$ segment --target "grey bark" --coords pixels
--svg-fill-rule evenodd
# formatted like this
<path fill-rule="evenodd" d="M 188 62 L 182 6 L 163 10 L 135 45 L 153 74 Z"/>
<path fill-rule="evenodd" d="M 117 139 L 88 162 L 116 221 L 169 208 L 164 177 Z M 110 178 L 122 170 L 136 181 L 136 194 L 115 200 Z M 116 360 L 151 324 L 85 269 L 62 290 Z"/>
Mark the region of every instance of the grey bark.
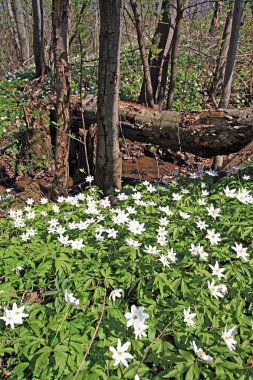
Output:
<path fill-rule="evenodd" d="M 154 97 L 154 101 L 158 106 L 157 108 L 161 110 L 163 105 L 165 95 L 168 72 L 168 68 L 170 57 L 171 48 L 171 44 L 174 32 L 175 27 L 176 11 L 176 0 L 165 0 L 162 2 L 161 13 L 161 17 L 158 23 L 152 42 L 152 46 L 156 47 L 161 51 L 153 58 L 152 49 L 150 49 L 149 56 L 149 63 L 152 86 Z M 144 82 L 143 82 L 140 99 L 144 99 L 145 89 Z M 146 103 L 142 101 L 141 103 Z"/>
<path fill-rule="evenodd" d="M 32 0 L 33 18 L 33 47 L 35 64 L 36 72 L 35 74 L 36 78 L 41 78 L 43 80 L 45 73 L 45 62 L 44 39 L 44 28 L 45 24 L 44 19 L 44 7 L 43 0 Z"/>
<path fill-rule="evenodd" d="M 98 86 L 97 115 L 97 129 L 98 129 L 96 158 L 95 182 L 104 192 L 108 192 L 110 188 L 121 188 L 121 183 L 122 165 L 119 144 L 119 117 L 118 113 L 119 91 L 120 69 L 120 52 L 121 30 L 120 16 L 121 10 L 121 0 L 99 0 L 100 14 L 99 56 Z"/>
<path fill-rule="evenodd" d="M 56 110 L 57 124 L 56 135 L 55 158 L 55 174 L 52 185 L 51 194 L 52 196 L 56 196 L 59 194 L 66 194 L 68 185 L 69 171 L 68 166 L 69 144 L 70 116 L 69 110 L 70 90 L 69 52 L 69 41 L 70 19 L 70 0 L 52 0 L 52 20 L 53 38 L 54 66 L 55 70 L 54 74 L 56 95 Z"/>
<path fill-rule="evenodd" d="M 140 52 L 143 68 L 144 77 L 143 81 L 143 85 L 144 91 L 139 98 L 138 102 L 155 109 L 154 95 L 152 86 L 150 70 L 148 58 L 146 49 L 145 45 L 144 36 L 142 30 L 142 22 L 141 13 L 136 0 L 129 0 L 133 11 L 134 18 L 134 22 L 137 34 L 137 38 Z"/>
<path fill-rule="evenodd" d="M 17 58 L 20 59 L 21 54 L 20 49 L 20 45 L 18 37 L 17 30 L 15 26 L 15 20 L 12 7 L 11 0 L 7 0 L 7 5 L 8 13 L 10 21 L 10 27 L 12 36 L 15 49 L 16 50 Z"/>
<path fill-rule="evenodd" d="M 25 65 L 29 64 L 29 59 L 30 55 L 29 50 L 29 41 L 26 28 L 23 10 L 22 0 L 13 0 L 13 12 L 15 16 L 17 31 L 20 47 L 20 53 L 21 53 L 20 57 L 21 63 Z"/>
<path fill-rule="evenodd" d="M 215 105 L 216 106 L 217 106 L 215 98 L 217 92 L 219 88 L 222 84 L 224 78 L 225 66 L 227 58 L 229 46 L 230 37 L 231 37 L 232 15 L 232 10 L 230 10 L 227 15 L 227 16 L 224 27 L 221 46 L 218 58 L 217 57 L 216 65 L 213 77 L 213 80 L 210 92 L 210 96 Z"/>
<path fill-rule="evenodd" d="M 177 9 L 176 24 L 172 43 L 171 62 L 170 77 L 168 93 L 167 104 L 166 108 L 171 109 L 174 97 L 175 88 L 177 75 L 177 57 L 180 38 L 183 22 L 184 9 L 183 9 L 182 5 L 182 0 L 177 0 Z"/>
<path fill-rule="evenodd" d="M 236 55 L 239 36 L 241 21 L 243 10 L 243 0 L 235 0 L 234 4 L 232 24 L 231 31 L 231 35 L 225 70 L 224 79 L 221 98 L 219 103 L 219 107 L 226 109 L 228 106 L 231 93 L 232 81 L 234 67 Z"/>
<path fill-rule="evenodd" d="M 158 103 L 158 107 L 161 111 L 165 96 L 166 86 L 170 56 L 172 41 L 175 29 L 176 17 L 176 0 L 168 0 L 166 5 L 163 16 L 162 22 L 167 24 L 166 28 L 161 36 L 160 44 L 157 46 L 163 48 L 163 39 L 166 38 L 166 42 L 158 63 L 159 71 L 157 77 L 157 83 L 155 86 L 155 101 L 157 105 Z M 156 63 L 154 61 L 153 67 Z M 165 37 L 167 32 L 167 38 Z M 151 75 L 152 79 L 153 77 L 152 73 Z"/>

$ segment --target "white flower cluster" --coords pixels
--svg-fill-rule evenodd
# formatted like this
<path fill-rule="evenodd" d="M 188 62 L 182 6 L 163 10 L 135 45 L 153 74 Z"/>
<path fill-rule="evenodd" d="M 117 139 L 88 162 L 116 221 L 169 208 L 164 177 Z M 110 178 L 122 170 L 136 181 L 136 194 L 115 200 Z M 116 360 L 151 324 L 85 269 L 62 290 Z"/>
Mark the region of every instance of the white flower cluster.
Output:
<path fill-rule="evenodd" d="M 138 309 L 135 305 L 131 305 L 131 312 L 126 312 L 125 317 L 127 320 L 127 327 L 131 327 L 131 325 L 134 329 L 135 337 L 135 339 L 141 338 L 142 336 L 146 337 L 147 336 L 145 331 L 150 327 L 147 325 L 145 325 L 145 321 L 149 316 L 149 314 L 145 313 L 144 312 L 144 307 L 139 307 Z"/>
<path fill-rule="evenodd" d="M 250 191 L 245 188 L 242 188 L 237 191 L 235 190 L 237 189 L 230 189 L 227 185 L 226 188 L 224 190 L 226 197 L 231 198 L 235 198 L 239 201 L 244 204 L 253 204 L 253 197 L 250 193 Z"/>
<path fill-rule="evenodd" d="M 138 309 L 135 305 L 131 305 L 131 312 L 124 313 L 127 320 L 127 327 L 134 327 L 135 339 L 141 338 L 143 336 L 147 336 L 145 331 L 150 327 L 145 324 L 145 320 L 150 316 L 146 313 L 144 313 L 144 307 L 139 307 Z M 126 352 L 130 346 L 130 342 L 126 342 L 126 343 L 122 345 L 121 341 L 122 340 L 118 339 L 117 348 L 110 346 L 109 349 L 113 354 L 112 357 L 115 361 L 114 362 L 114 367 L 121 363 L 125 366 L 128 367 L 127 359 L 134 359 L 134 356 Z M 121 297 L 121 293 L 122 289 L 116 289 L 112 291 L 109 298 L 113 298 L 114 302 L 116 297 Z M 135 375 L 135 379 L 139 379 L 139 375 Z"/>

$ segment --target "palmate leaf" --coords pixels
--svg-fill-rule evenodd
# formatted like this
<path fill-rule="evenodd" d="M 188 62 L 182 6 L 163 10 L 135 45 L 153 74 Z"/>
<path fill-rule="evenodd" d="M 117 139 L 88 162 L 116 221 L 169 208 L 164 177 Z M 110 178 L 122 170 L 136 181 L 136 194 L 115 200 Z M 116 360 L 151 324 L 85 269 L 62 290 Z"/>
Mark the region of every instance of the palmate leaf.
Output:
<path fill-rule="evenodd" d="M 69 355 L 69 353 L 68 353 L 54 349 L 54 355 L 55 365 L 55 369 L 57 369 L 58 374 L 59 378 L 63 373 L 66 367 L 67 360 Z"/>
<path fill-rule="evenodd" d="M 19 375 L 23 374 L 26 368 L 28 368 L 29 364 L 29 362 L 25 362 L 21 363 L 18 363 L 20 364 L 16 365 L 12 371 L 10 379 L 16 379 L 20 376 Z"/>
<path fill-rule="evenodd" d="M 112 222 L 113 209 L 100 209 L 105 219 L 80 232 L 78 228 L 67 232 L 72 239 L 83 238 L 87 247 L 84 252 L 72 252 L 71 247 L 62 246 L 57 240 L 57 234 L 47 235 L 47 221 L 56 217 L 50 204 L 46 209 L 49 215 L 37 225 L 38 235 L 28 243 L 21 242 L 18 229 L 12 243 L 15 249 L 8 253 L 9 262 L 4 254 L 0 255 L 0 271 L 5 278 L 1 285 L 1 308 L 22 300 L 29 317 L 13 331 L 1 321 L 1 330 L 6 338 L 5 345 L 15 352 L 19 361 L 30 360 L 34 378 L 45 380 L 72 380 L 94 333 L 102 311 L 103 300 L 105 295 L 105 312 L 88 356 L 86 365 L 80 375 L 80 379 L 133 378 L 138 364 L 152 341 L 159 335 L 170 320 L 177 316 L 174 322 L 152 346 L 143 364 L 144 372 L 138 372 L 141 379 L 160 379 L 164 378 L 179 379 L 236 379 L 248 374 L 246 366 L 247 358 L 251 355 L 252 321 L 252 258 L 247 262 L 236 259 L 236 254 L 230 250 L 236 241 L 248 247 L 248 251 L 252 256 L 252 242 L 246 235 L 247 243 L 240 240 L 245 229 L 249 227 L 241 210 L 248 211 L 235 200 L 229 201 L 222 199 L 215 189 L 206 200 L 218 207 L 229 216 L 223 216 L 215 221 L 208 217 L 205 207 L 194 206 L 201 193 L 199 181 L 197 186 L 185 181 L 183 186 L 194 192 L 179 203 L 171 203 L 171 194 L 181 186 L 162 187 L 158 184 L 159 196 L 155 193 L 155 202 L 164 206 L 170 204 L 170 208 L 174 213 L 166 229 L 168 233 L 168 244 L 160 249 L 165 256 L 172 247 L 177 253 L 177 262 L 171 263 L 169 268 L 163 267 L 158 255 L 148 255 L 144 250 L 145 245 L 156 245 L 157 231 L 162 214 L 156 206 L 147 208 L 133 204 L 131 198 L 134 190 L 130 187 L 123 191 L 129 195 L 129 200 L 117 203 L 116 207 L 123 210 L 128 206 L 136 206 L 137 213 L 134 217 L 145 224 L 146 231 L 142 236 L 130 234 L 126 225 L 115 226 Z M 130 311 L 131 305 L 142 306 L 149 315 L 147 337 L 135 340 L 134 327 L 126 328 L 125 313 Z M 214 264 L 217 259 L 228 278 L 223 280 L 229 290 L 223 299 L 216 300 L 209 292 L 207 282 L 212 280 L 212 274 L 208 264 Z M 78 222 L 91 217 L 86 211 L 86 199 L 79 208 L 65 203 L 59 205 L 61 212 L 57 216 L 59 223 L 68 229 L 68 222 Z M 129 362 L 129 368 L 114 367 L 109 346 L 116 347 L 118 338 L 124 343 L 128 340 L 131 344 L 129 350 L 135 359 Z M 199 218 L 204 219 L 222 235 L 222 243 L 212 246 L 205 240 L 206 232 L 197 229 L 196 222 Z M 230 352 L 221 336 L 227 323 L 228 329 L 236 325 L 238 334 L 235 338 L 237 342 L 236 352 Z M 104 241 L 98 243 L 94 237 L 95 229 L 99 226 L 118 229 L 118 239 L 108 239 L 103 231 Z M 193 339 L 207 353 L 214 357 L 214 364 L 204 362 L 193 353 L 190 343 Z M 191 243 L 203 245 L 209 254 L 208 262 L 203 261 L 189 252 Z M 80 308 L 68 307 L 64 299 L 64 290 L 71 292 L 80 300 Z M 26 300 L 22 290 L 35 291 L 41 286 L 44 299 L 34 301 Z M 189 308 L 198 315 L 194 318 L 197 327 L 185 326 L 183 310 Z M 130 236 L 143 244 L 138 250 L 130 249 L 125 242 Z M 122 297 L 113 301 L 107 299 L 112 290 L 122 288 Z M 153 195 L 143 190 L 143 185 L 137 184 L 145 202 L 154 200 Z M 13 272 L 11 267 L 22 262 L 28 268 L 19 274 Z M 189 212 L 191 219 L 186 222 L 179 217 L 179 211 Z M 13 355 L 6 355 L 9 368 L 14 369 L 17 361 L 13 362 Z M 37 205 L 33 207 L 38 214 L 43 206 Z M 245 224 L 239 233 L 240 220 Z M 180 233 L 172 237 L 176 227 Z M 37 220 L 27 223 L 32 226 Z M 216 285 L 222 282 L 215 278 Z M 236 228 L 231 229 L 234 220 Z M 8 242 L 2 242 L 7 249 Z M 94 193 L 90 189 L 88 196 Z M 50 346 L 53 342 L 53 352 Z"/>
<path fill-rule="evenodd" d="M 101 379 L 106 380 L 108 379 L 108 377 L 104 369 L 100 366 L 94 366 L 91 371 L 95 374 L 100 376 L 98 377 L 100 378 L 101 376 Z"/>
<path fill-rule="evenodd" d="M 35 370 L 43 371 L 44 369 L 48 367 L 49 361 L 49 357 L 51 353 L 51 347 L 49 351 L 47 351 L 43 352 L 37 356 L 34 357 L 35 361 L 35 367 L 34 365 Z"/>

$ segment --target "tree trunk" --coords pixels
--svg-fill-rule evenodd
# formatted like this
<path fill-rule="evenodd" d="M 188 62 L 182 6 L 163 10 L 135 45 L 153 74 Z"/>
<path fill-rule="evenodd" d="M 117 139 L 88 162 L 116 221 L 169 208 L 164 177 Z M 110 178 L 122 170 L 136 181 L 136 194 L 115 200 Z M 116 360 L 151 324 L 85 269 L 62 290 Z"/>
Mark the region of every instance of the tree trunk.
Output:
<path fill-rule="evenodd" d="M 232 15 L 232 11 L 231 9 L 228 13 L 224 27 L 221 46 L 218 58 L 217 58 L 215 70 L 213 76 L 213 80 L 210 91 L 210 96 L 212 101 L 214 102 L 215 106 L 217 106 L 215 98 L 217 92 L 219 88 L 222 84 L 224 77 L 225 65 L 228 53 L 230 37 L 231 37 Z"/>
<path fill-rule="evenodd" d="M 218 0 L 216 0 L 214 8 L 214 10 L 212 18 L 210 27 L 209 32 L 210 35 L 214 35 L 217 27 L 218 25 L 219 16 L 220 10 L 220 1 Z"/>
<path fill-rule="evenodd" d="M 17 30 L 18 37 L 19 41 L 21 57 L 20 55 L 21 61 L 21 63 L 27 65 L 29 64 L 29 55 L 30 57 L 29 50 L 29 41 L 26 29 L 23 11 L 22 0 L 13 0 L 13 9 L 15 17 Z"/>
<path fill-rule="evenodd" d="M 44 41 L 44 7 L 43 0 L 32 0 L 33 16 L 33 47 L 35 64 L 36 72 L 35 74 L 36 78 L 41 78 L 43 81 L 45 74 L 45 64 Z"/>
<path fill-rule="evenodd" d="M 144 83 L 143 90 L 140 95 L 138 102 L 139 104 L 143 104 L 152 108 L 155 108 L 154 96 L 151 79 L 149 63 L 146 50 L 143 32 L 142 33 L 141 26 L 142 23 L 140 10 L 138 8 L 136 0 L 130 0 L 130 1 L 134 16 L 134 21 L 137 34 L 137 38 L 141 57 L 143 67 L 144 77 L 143 81 Z"/>
<path fill-rule="evenodd" d="M 161 111 L 165 95 L 168 72 L 168 66 L 170 57 L 171 45 L 172 40 L 174 32 L 176 16 L 176 0 L 164 0 L 162 4 L 161 13 L 161 18 L 159 22 L 152 41 L 152 46 L 158 49 L 158 53 L 153 57 L 152 47 L 150 50 L 149 57 L 149 62 L 152 85 L 155 103 Z"/>
<path fill-rule="evenodd" d="M 17 30 L 15 27 L 15 20 L 11 3 L 11 0 L 7 0 L 7 5 L 8 13 L 10 21 L 10 27 L 12 36 L 15 49 L 16 51 L 17 57 L 20 61 L 21 56 L 20 45 L 18 37 Z"/>
<path fill-rule="evenodd" d="M 171 109 L 174 97 L 177 73 L 177 57 L 180 38 L 181 30 L 182 30 L 183 20 L 184 11 L 182 8 L 182 2 L 181 0 L 177 0 L 177 9 L 176 24 L 172 43 L 171 64 L 170 78 L 168 94 L 167 103 L 167 109 Z"/>
<path fill-rule="evenodd" d="M 119 104 L 119 116 L 124 137 L 133 141 L 137 141 L 149 143 L 165 148 L 169 148 L 176 151 L 181 149 L 204 157 L 212 157 L 216 155 L 225 155 L 239 151 L 242 148 L 253 139 L 253 108 L 241 109 L 230 109 L 226 111 L 179 112 L 175 111 L 155 111 L 136 104 L 121 101 Z M 82 108 L 85 116 L 86 127 L 96 122 L 96 114 L 97 110 L 96 96 L 92 99 L 84 100 Z M 82 125 L 80 106 L 74 105 L 72 111 L 72 116 L 73 124 L 77 127 Z"/>
<path fill-rule="evenodd" d="M 57 122 L 55 154 L 55 174 L 52 186 L 52 195 L 66 194 L 68 185 L 69 170 L 68 166 L 69 144 L 70 118 L 69 108 L 70 90 L 69 52 L 70 8 L 70 0 L 52 0 L 52 27 L 53 39 L 54 61 L 55 73 L 54 73 L 56 96 L 56 112 Z"/>
<path fill-rule="evenodd" d="M 233 15 L 230 40 L 229 47 L 226 64 L 225 69 L 224 79 L 221 98 L 220 100 L 219 107 L 226 109 L 228 106 L 231 93 L 232 79 L 235 61 L 238 41 L 242 15 L 243 11 L 243 0 L 235 0 L 234 4 Z"/>
<path fill-rule="evenodd" d="M 112 188 L 121 188 L 121 183 L 122 165 L 119 144 L 119 117 L 118 112 L 120 69 L 120 57 L 121 21 L 120 15 L 121 11 L 121 0 L 99 0 L 100 14 L 99 58 L 98 84 L 97 121 L 98 134 L 97 139 L 96 165 L 95 174 L 95 183 L 106 193 Z"/>

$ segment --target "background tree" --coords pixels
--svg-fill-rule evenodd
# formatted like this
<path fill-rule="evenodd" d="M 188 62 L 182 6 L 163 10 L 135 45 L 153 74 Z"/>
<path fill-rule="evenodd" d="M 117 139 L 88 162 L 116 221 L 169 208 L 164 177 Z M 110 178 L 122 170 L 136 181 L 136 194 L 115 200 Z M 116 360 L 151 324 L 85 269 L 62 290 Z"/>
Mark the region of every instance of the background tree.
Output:
<path fill-rule="evenodd" d="M 172 46 L 171 57 L 170 74 L 169 85 L 167 101 L 167 105 L 166 107 L 167 109 L 171 109 L 174 97 L 175 88 L 176 84 L 177 72 L 177 64 L 178 52 L 180 37 L 182 30 L 183 18 L 185 10 L 185 8 L 183 8 L 183 4 L 182 0 L 177 0 L 176 3 L 176 13 L 175 30 L 173 36 Z"/>
<path fill-rule="evenodd" d="M 130 0 L 131 5 L 133 13 L 133 21 L 136 29 L 137 37 L 138 44 L 143 68 L 143 90 L 139 98 L 138 102 L 152 108 L 155 108 L 154 95 L 151 78 L 150 69 L 145 42 L 144 35 L 142 29 L 142 22 L 141 9 L 138 5 L 136 0 Z"/>
<path fill-rule="evenodd" d="M 152 43 L 149 54 L 149 64 L 151 80 L 153 92 L 154 102 L 157 106 L 157 108 L 161 110 L 164 102 L 166 86 L 168 74 L 168 67 L 170 59 L 171 48 L 171 44 L 175 28 L 176 10 L 177 7 L 176 0 L 163 0 L 160 13 L 159 21 L 152 40 Z M 145 81 L 143 83 L 139 100 L 140 104 L 145 104 L 145 100 L 147 97 L 145 93 Z"/>
<path fill-rule="evenodd" d="M 68 165 L 69 149 L 70 114 L 69 106 L 70 94 L 70 81 L 69 58 L 69 41 L 70 19 L 70 0 L 52 0 L 52 21 L 53 41 L 54 63 L 55 72 L 54 73 L 54 83 L 56 94 L 56 116 L 57 118 L 55 152 L 55 174 L 52 186 L 52 193 L 54 196 L 60 194 L 66 194 L 68 185 L 69 171 Z"/>
<path fill-rule="evenodd" d="M 95 177 L 95 182 L 104 192 L 108 192 L 110 188 L 121 188 L 121 177 L 122 167 L 121 156 L 119 146 L 119 120 L 118 111 L 119 91 L 120 69 L 120 51 L 121 29 L 121 0 L 99 0 L 100 14 L 99 60 L 98 83 L 98 100 L 97 123 L 98 132 Z"/>
<path fill-rule="evenodd" d="M 211 21 L 210 29 L 209 30 L 209 34 L 213 36 L 217 28 L 219 19 L 220 10 L 221 6 L 221 2 L 218 0 L 216 0 L 214 4 L 214 9 Z"/>
<path fill-rule="evenodd" d="M 211 99 L 217 108 L 217 104 L 215 98 L 216 95 L 218 90 L 222 85 L 224 77 L 225 66 L 227 58 L 231 34 L 232 18 L 232 9 L 229 9 L 228 12 L 224 26 L 222 39 L 220 51 L 217 59 L 210 90 L 210 95 Z"/>
<path fill-rule="evenodd" d="M 17 28 L 16 27 L 14 14 L 12 5 L 11 0 L 8 0 L 6 1 L 8 12 L 10 24 L 10 27 L 13 41 L 16 53 L 18 59 L 20 59 L 21 53 L 20 48 L 20 44 L 17 32 Z"/>
<path fill-rule="evenodd" d="M 45 73 L 45 62 L 44 39 L 44 31 L 45 27 L 44 12 L 44 4 L 43 0 L 32 0 L 33 18 L 33 46 L 35 65 L 36 70 L 35 74 L 36 78 L 40 78 L 43 80 Z"/>
<path fill-rule="evenodd" d="M 231 30 L 231 34 L 226 64 L 225 68 L 224 79 L 222 90 L 221 98 L 219 104 L 219 108 L 227 108 L 229 101 L 231 93 L 232 80 L 235 61 L 237 49 L 240 28 L 243 10 L 243 4 L 244 4 L 243 0 L 234 0 L 233 16 Z"/>
<path fill-rule="evenodd" d="M 17 31 L 19 41 L 20 51 L 20 57 L 21 63 L 27 65 L 29 62 L 30 55 L 29 46 L 29 40 L 26 28 L 26 25 L 24 17 L 23 6 L 22 0 L 13 0 L 13 12 L 15 16 Z"/>

